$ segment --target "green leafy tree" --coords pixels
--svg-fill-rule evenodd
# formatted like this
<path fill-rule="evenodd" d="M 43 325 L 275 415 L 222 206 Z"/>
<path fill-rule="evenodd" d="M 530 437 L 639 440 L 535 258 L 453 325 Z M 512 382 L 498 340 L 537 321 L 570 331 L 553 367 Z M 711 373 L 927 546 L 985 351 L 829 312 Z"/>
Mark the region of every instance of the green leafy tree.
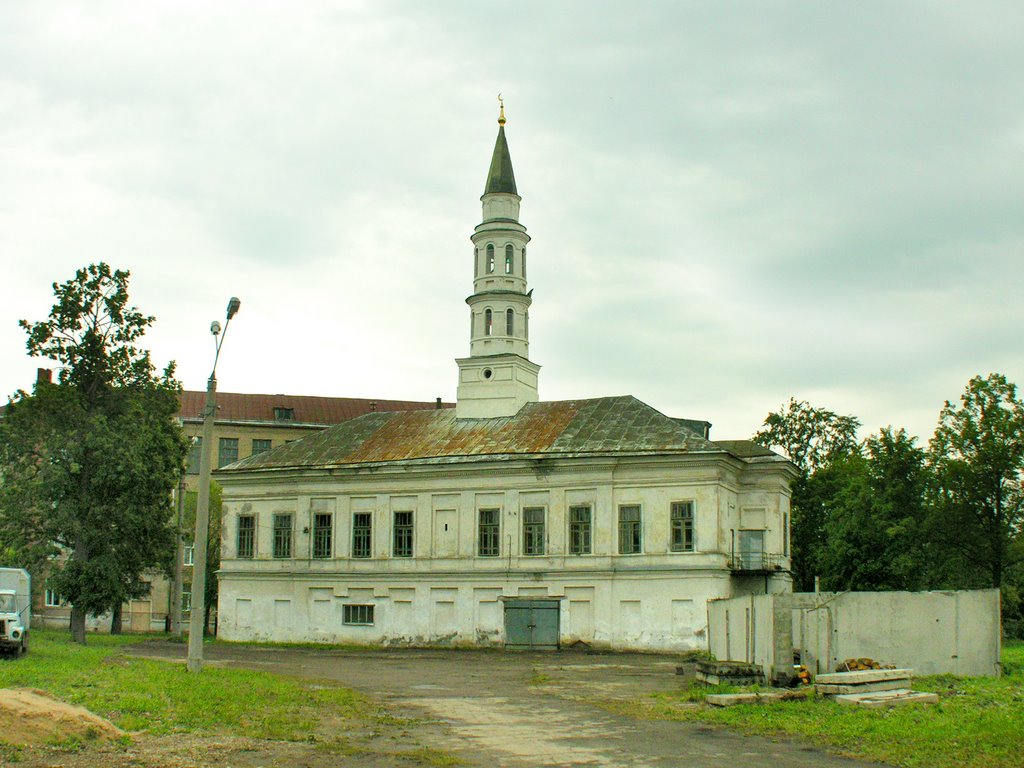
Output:
<path fill-rule="evenodd" d="M 837 461 L 858 453 L 860 448 L 855 434 L 861 423 L 855 417 L 839 415 L 827 409 L 813 407 L 807 402 L 791 398 L 788 404 L 776 412 L 769 413 L 762 428 L 753 437 L 754 441 L 766 447 L 781 449 L 796 466 L 800 474 L 791 488 L 791 509 L 793 577 L 796 589 L 807 590 L 813 587 L 814 577 L 821 572 L 820 562 L 825 543 L 825 505 L 833 490 L 833 478 L 819 473 Z"/>
<path fill-rule="evenodd" d="M 823 500 L 825 512 L 823 543 L 820 562 L 825 589 L 846 590 L 919 589 L 926 585 L 928 575 L 926 567 L 928 543 L 925 538 L 926 512 L 923 499 L 927 476 L 924 451 L 915 445 L 916 439 L 901 429 L 895 431 L 889 426 L 865 441 L 863 454 L 854 453 L 820 470 L 816 479 L 820 486 L 829 485 L 828 497 Z"/>
<path fill-rule="evenodd" d="M 957 405 L 947 400 L 941 412 L 938 426 L 929 447 L 929 457 L 934 473 L 934 532 L 961 564 L 964 581 L 1002 588 L 1011 570 L 1021 565 L 1024 554 L 1020 543 L 1024 521 L 1024 500 L 1021 477 L 1024 466 L 1024 404 L 1017 396 L 1016 386 L 999 373 L 992 373 L 985 377 L 977 376 L 970 380 Z"/>
<path fill-rule="evenodd" d="M 75 641 L 85 643 L 85 616 L 101 613 L 145 592 L 141 574 L 148 569 L 169 566 L 175 548 L 170 518 L 171 492 L 184 464 L 185 442 L 175 419 L 180 388 L 170 365 L 157 376 L 148 352 L 135 345 L 154 320 L 128 305 L 128 273 L 101 263 L 78 270 L 72 280 L 53 286 L 56 301 L 46 321 L 20 324 L 28 333 L 28 352 L 61 364 L 57 384 L 39 383 L 31 396 L 21 391 L 9 405 L 0 435 L 0 537 L 38 560 L 53 557 L 51 584 L 72 602 L 71 630 Z"/>

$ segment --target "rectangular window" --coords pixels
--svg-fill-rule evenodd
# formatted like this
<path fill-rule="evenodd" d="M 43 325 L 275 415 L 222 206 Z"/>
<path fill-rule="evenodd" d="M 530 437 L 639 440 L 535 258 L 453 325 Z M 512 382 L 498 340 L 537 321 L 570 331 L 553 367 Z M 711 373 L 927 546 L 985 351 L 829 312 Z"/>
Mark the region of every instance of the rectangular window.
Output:
<path fill-rule="evenodd" d="M 784 513 L 783 518 L 783 554 L 786 558 L 790 556 L 790 528 L 789 513 Z"/>
<path fill-rule="evenodd" d="M 184 612 L 191 612 L 191 600 L 192 596 L 191 591 L 192 588 L 191 583 L 184 583 L 182 588 L 181 601 L 181 610 Z"/>
<path fill-rule="evenodd" d="M 691 500 L 686 502 L 672 502 L 671 507 L 670 519 L 671 527 L 671 534 L 670 551 L 675 552 L 691 552 L 695 551 L 694 534 L 694 504 Z"/>
<path fill-rule="evenodd" d="M 371 546 L 372 518 L 371 513 L 355 513 L 353 516 L 353 525 L 352 558 L 369 558 L 371 555 Z"/>
<path fill-rule="evenodd" d="M 275 420 L 284 421 L 290 421 L 294 420 L 294 408 L 278 407 L 274 407 L 274 416 Z"/>
<path fill-rule="evenodd" d="M 412 557 L 413 553 L 413 511 L 395 511 L 394 516 L 393 541 L 393 557 Z"/>
<path fill-rule="evenodd" d="M 332 515 L 329 513 L 316 513 L 313 517 L 313 546 L 312 557 L 319 559 L 330 558 L 332 555 Z"/>
<path fill-rule="evenodd" d="M 194 563 L 194 545 L 187 545 L 183 547 L 183 565 L 188 566 L 192 566 Z"/>
<path fill-rule="evenodd" d="M 289 513 L 278 513 L 273 515 L 273 558 L 292 558 L 293 515 Z"/>
<path fill-rule="evenodd" d="M 343 606 L 343 623 L 347 625 L 374 625 L 374 605 L 354 605 L 348 604 Z"/>
<path fill-rule="evenodd" d="M 478 544 L 478 555 L 482 557 L 497 557 L 500 553 L 500 509 L 479 509 Z"/>
<path fill-rule="evenodd" d="M 252 515 L 240 515 L 238 519 L 237 540 L 237 558 L 252 558 L 254 555 L 255 531 L 255 517 Z"/>
<path fill-rule="evenodd" d="M 45 603 L 46 607 L 60 607 L 65 605 L 67 601 L 58 591 L 49 587 L 45 591 Z"/>
<path fill-rule="evenodd" d="M 187 474 L 194 475 L 198 475 L 200 470 L 202 447 L 202 437 L 191 438 L 187 459 Z"/>
<path fill-rule="evenodd" d="M 272 446 L 272 440 L 268 439 L 252 439 L 252 455 L 256 455 L 270 450 Z"/>
<path fill-rule="evenodd" d="M 569 544 L 570 554 L 576 555 L 591 554 L 591 524 L 592 514 L 590 506 L 572 506 L 569 510 L 570 515 Z"/>
<path fill-rule="evenodd" d="M 635 554 L 642 552 L 641 509 L 640 505 L 621 505 L 619 509 L 619 554 Z"/>
<path fill-rule="evenodd" d="M 528 556 L 545 555 L 545 509 L 541 507 L 523 508 L 523 526 L 524 554 Z"/>
<path fill-rule="evenodd" d="M 218 469 L 238 460 L 239 442 L 239 438 L 220 438 L 219 442 L 218 463 Z"/>

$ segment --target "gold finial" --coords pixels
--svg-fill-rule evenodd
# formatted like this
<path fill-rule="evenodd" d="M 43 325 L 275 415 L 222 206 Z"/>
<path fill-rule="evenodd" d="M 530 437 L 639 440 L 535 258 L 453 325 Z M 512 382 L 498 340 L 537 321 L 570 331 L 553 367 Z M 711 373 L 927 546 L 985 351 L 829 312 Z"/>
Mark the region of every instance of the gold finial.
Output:
<path fill-rule="evenodd" d="M 499 126 L 503 126 L 506 122 L 506 118 L 504 112 L 504 106 L 502 97 L 500 93 L 498 95 L 498 99 L 500 106 L 500 112 L 499 116 L 498 121 Z"/>

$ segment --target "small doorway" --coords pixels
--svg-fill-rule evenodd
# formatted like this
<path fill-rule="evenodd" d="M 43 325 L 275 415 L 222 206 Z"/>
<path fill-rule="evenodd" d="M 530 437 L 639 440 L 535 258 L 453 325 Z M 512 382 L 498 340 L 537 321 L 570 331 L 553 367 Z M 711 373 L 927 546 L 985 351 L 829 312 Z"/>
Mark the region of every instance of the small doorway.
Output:
<path fill-rule="evenodd" d="M 505 648 L 516 650 L 557 650 L 559 646 L 560 622 L 559 600 L 521 599 L 519 600 L 506 600 L 504 604 Z"/>
<path fill-rule="evenodd" d="M 739 535 L 740 557 L 740 567 L 744 570 L 760 570 L 764 568 L 764 530 L 740 530 Z"/>

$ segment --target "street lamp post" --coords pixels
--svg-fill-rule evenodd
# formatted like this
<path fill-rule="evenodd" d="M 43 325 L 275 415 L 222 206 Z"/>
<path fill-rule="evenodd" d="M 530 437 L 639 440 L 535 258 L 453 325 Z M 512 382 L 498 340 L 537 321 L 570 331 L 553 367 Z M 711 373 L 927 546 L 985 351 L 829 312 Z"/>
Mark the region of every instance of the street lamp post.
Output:
<path fill-rule="evenodd" d="M 212 467 L 212 447 L 216 407 L 216 380 L 215 375 L 217 363 L 228 325 L 240 307 L 240 300 L 233 296 L 229 301 L 223 335 L 219 323 L 215 320 L 211 325 L 211 332 L 214 336 L 216 349 L 214 364 L 208 382 L 205 401 L 199 481 L 196 514 L 196 526 L 193 551 L 193 571 L 187 666 L 189 672 L 201 672 L 203 655 L 203 639 L 205 628 L 205 586 L 207 551 L 209 531 L 209 497 Z"/>

